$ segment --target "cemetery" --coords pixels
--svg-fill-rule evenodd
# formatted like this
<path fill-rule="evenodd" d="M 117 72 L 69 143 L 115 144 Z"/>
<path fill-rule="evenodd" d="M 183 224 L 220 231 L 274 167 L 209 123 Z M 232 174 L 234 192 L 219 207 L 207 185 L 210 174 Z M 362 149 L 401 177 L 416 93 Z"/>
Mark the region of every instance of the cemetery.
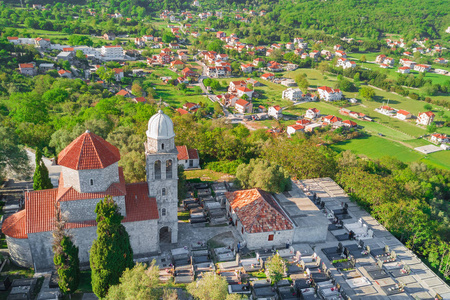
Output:
<path fill-rule="evenodd" d="M 350 200 L 341 188 L 329 178 L 294 181 L 293 189 L 287 193 L 273 195 L 274 199 L 293 221 L 294 231 L 300 228 L 308 213 L 320 216 L 321 226 L 326 229 L 326 238 L 317 242 L 297 242 L 295 238 L 282 244 L 270 245 L 256 249 L 248 249 L 246 241 L 231 221 L 226 208 L 226 194 L 232 190 L 227 183 L 188 183 L 188 194 L 178 210 L 190 213 L 188 222 L 179 224 L 179 239 L 177 243 L 160 245 L 160 253 L 154 256 L 142 258 L 137 261 L 149 263 L 154 259 L 159 267 L 159 278 L 161 282 L 170 282 L 183 286 L 210 273 L 218 274 L 228 280 L 228 293 L 244 295 L 253 299 L 419 299 L 449 298 L 450 288 L 432 272 L 412 253 L 363 210 Z M 7 299 L 58 299 L 58 290 L 54 272 L 52 276 L 46 276 L 39 293 L 36 288 L 37 278 L 20 280 L 1 277 L 0 289 L 11 291 Z M 274 255 L 283 258 L 284 271 L 280 280 L 271 280 L 267 263 Z M 306 212 L 301 216 L 293 207 Z M 229 233 L 225 239 L 222 233 Z M 43 297 L 35 298 L 39 294 Z"/>

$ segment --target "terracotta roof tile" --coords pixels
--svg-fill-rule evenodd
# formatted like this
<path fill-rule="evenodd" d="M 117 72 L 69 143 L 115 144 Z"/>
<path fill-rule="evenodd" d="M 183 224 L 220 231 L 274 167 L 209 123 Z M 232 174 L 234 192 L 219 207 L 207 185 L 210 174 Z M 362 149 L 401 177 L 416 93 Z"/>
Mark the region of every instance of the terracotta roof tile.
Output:
<path fill-rule="evenodd" d="M 199 157 L 197 149 L 188 149 L 188 155 L 189 159 L 199 159 Z"/>
<path fill-rule="evenodd" d="M 104 168 L 120 160 L 120 154 L 118 149 L 100 137 L 88 131 L 76 139 L 63 150 L 58 156 L 58 164 L 76 170 L 99 169 Z"/>
<path fill-rule="evenodd" d="M 251 233 L 269 232 L 283 230 L 289 230 L 293 229 L 293 225 L 279 205 L 272 197 L 270 194 L 259 189 L 252 189 L 233 192 L 229 192 L 225 194 L 232 208 L 237 215 L 246 232 Z"/>
<path fill-rule="evenodd" d="M 28 237 L 26 233 L 26 210 L 22 210 L 10 216 L 6 219 L 4 221 L 1 229 L 4 234 L 13 238 L 21 239 L 25 239 Z"/>
<path fill-rule="evenodd" d="M 141 183 L 129 184 L 126 185 L 126 195 L 125 200 L 127 216 L 123 220 L 122 222 L 132 222 L 155 219 L 159 218 L 157 203 L 155 198 L 151 198 L 147 195 L 149 195 L 148 185 L 145 181 Z"/>
<path fill-rule="evenodd" d="M 187 160 L 189 159 L 187 147 L 184 145 L 182 146 L 176 146 L 178 153 L 178 157 L 177 155 L 178 160 Z"/>

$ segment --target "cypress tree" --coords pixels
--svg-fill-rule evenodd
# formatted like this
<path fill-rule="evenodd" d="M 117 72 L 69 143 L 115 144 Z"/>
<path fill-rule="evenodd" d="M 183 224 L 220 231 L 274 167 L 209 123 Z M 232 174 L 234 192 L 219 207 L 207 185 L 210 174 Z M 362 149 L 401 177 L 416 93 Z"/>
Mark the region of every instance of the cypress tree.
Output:
<path fill-rule="evenodd" d="M 95 212 L 97 213 L 97 239 L 94 241 L 90 251 L 90 263 L 92 274 L 92 285 L 93 291 L 100 299 L 106 296 L 110 286 L 118 284 L 123 272 L 128 268 L 133 268 L 133 252 L 130 243 L 128 234 L 125 228 L 121 223 L 123 216 L 119 213 L 119 209 L 112 197 L 108 196 L 97 204 Z"/>
<path fill-rule="evenodd" d="M 36 190 L 50 189 L 54 187 L 53 186 L 49 177 L 49 173 L 47 168 L 42 160 L 42 154 L 41 149 L 37 148 L 35 156 L 35 172 L 33 178 L 33 189 Z"/>
<path fill-rule="evenodd" d="M 61 213 L 58 207 L 56 207 L 55 229 L 53 232 L 53 241 L 54 263 L 59 277 L 58 282 L 59 287 L 64 294 L 73 294 L 77 289 L 79 285 L 80 279 L 79 256 L 79 249 L 75 246 L 65 230 L 65 226 L 66 220 L 61 215 Z"/>

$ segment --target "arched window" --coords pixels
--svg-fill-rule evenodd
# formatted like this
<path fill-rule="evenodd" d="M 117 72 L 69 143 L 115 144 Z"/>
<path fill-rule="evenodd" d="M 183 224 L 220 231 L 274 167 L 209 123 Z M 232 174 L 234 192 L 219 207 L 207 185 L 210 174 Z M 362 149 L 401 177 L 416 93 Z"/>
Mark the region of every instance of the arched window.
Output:
<path fill-rule="evenodd" d="M 166 216 L 166 209 L 164 208 L 161 209 L 161 214 L 162 216 Z"/>
<path fill-rule="evenodd" d="M 171 179 L 172 177 L 172 160 L 167 160 L 166 163 L 166 178 Z"/>
<path fill-rule="evenodd" d="M 95 184 L 94 183 L 93 179 L 90 179 L 90 184 L 91 186 Z"/>
<path fill-rule="evenodd" d="M 162 188 L 162 196 L 165 196 L 166 194 L 166 189 L 164 188 Z"/>
<path fill-rule="evenodd" d="M 164 150 L 164 143 L 161 144 L 161 149 Z"/>
<path fill-rule="evenodd" d="M 161 179 L 161 161 L 157 160 L 159 161 L 156 161 L 154 165 L 154 169 L 155 179 Z"/>

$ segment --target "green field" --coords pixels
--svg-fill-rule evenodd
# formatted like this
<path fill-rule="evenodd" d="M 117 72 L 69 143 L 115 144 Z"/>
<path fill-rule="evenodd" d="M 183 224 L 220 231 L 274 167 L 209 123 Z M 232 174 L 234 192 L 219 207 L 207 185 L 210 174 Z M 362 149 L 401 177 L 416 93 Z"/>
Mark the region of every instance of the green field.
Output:
<path fill-rule="evenodd" d="M 350 150 L 356 154 L 364 156 L 373 159 L 379 159 L 385 156 L 391 156 L 396 158 L 405 163 L 412 162 L 421 161 L 430 165 L 441 168 L 450 169 L 450 151 L 441 151 L 425 155 L 417 151 L 399 143 L 383 138 L 376 136 L 368 136 L 366 137 L 350 140 L 331 145 L 333 149 L 339 152 L 347 150 Z M 416 140 L 412 141 L 415 147 L 431 144 L 429 142 L 422 140 Z"/>

